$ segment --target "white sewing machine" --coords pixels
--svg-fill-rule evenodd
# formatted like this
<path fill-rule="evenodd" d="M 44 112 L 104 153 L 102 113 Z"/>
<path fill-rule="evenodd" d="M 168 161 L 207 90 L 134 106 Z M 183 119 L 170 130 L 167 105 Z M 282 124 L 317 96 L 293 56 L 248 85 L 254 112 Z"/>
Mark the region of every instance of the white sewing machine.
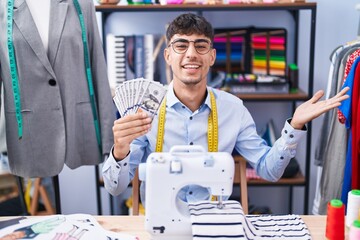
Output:
<path fill-rule="evenodd" d="M 179 198 L 179 194 L 180 190 L 190 185 L 198 185 L 205 188 L 209 191 L 209 196 L 218 196 L 218 200 L 223 196 L 230 196 L 232 192 L 234 173 L 234 161 L 232 157 L 229 153 L 221 152 L 207 152 L 200 146 L 175 146 L 167 153 L 153 153 L 149 155 L 146 164 L 140 164 L 139 171 L 140 180 L 145 181 L 146 185 L 146 199 L 145 208 L 146 215 L 145 228 L 150 233 L 153 240 L 188 240 L 192 239 L 192 233 L 190 216 L 187 203 Z M 218 204 L 221 208 L 221 199 Z"/>

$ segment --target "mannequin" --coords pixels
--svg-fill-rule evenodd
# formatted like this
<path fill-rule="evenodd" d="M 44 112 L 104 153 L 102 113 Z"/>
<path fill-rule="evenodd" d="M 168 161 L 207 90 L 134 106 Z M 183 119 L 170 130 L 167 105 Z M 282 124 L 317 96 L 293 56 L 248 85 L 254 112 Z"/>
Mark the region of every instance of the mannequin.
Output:
<path fill-rule="evenodd" d="M 49 34 L 50 12 L 50 2 L 52 1 L 46 0 L 26 0 L 26 2 L 30 11 L 40 36 L 43 44 L 46 51 L 48 51 L 48 38 Z"/>
<path fill-rule="evenodd" d="M 87 48 L 90 65 L 87 73 L 84 58 L 85 52 L 82 37 L 82 29 L 80 25 L 79 16 L 74 4 L 75 0 L 6 0 L 0 2 L 0 29 L 7 29 L 12 22 L 12 38 L 14 53 L 16 59 L 18 92 L 13 89 L 14 80 L 11 76 L 10 59 L 7 31 L 0 31 L 0 76 L 3 80 L 4 90 L 4 101 L 6 124 L 7 148 L 11 173 L 28 178 L 54 176 L 60 173 L 65 164 L 72 169 L 85 165 L 95 165 L 101 162 L 110 150 L 113 142 L 112 127 L 115 115 L 110 89 L 106 73 L 106 65 L 96 19 L 94 6 L 92 0 L 78 0 L 86 29 Z M 7 11 L 8 4 L 13 1 L 13 21 L 8 21 Z M 88 74 L 90 71 L 95 102 L 93 106 Z M 19 96 L 20 101 L 16 102 L 14 96 Z"/>

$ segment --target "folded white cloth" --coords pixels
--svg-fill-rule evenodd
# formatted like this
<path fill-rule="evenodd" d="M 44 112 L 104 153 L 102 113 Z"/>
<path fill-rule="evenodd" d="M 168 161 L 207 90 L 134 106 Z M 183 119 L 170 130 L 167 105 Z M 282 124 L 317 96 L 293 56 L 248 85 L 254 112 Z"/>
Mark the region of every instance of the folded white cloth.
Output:
<path fill-rule="evenodd" d="M 308 240 L 312 238 L 303 220 L 297 215 L 245 215 L 239 202 L 230 200 L 223 202 L 223 207 L 219 208 L 218 202 L 214 201 L 201 201 L 193 203 L 189 203 L 189 208 L 191 217 L 193 240 L 199 240 L 214 239 L 218 240 L 241 239 L 255 239 L 253 240 L 272 239 L 276 240 L 283 239 L 287 239 Z"/>

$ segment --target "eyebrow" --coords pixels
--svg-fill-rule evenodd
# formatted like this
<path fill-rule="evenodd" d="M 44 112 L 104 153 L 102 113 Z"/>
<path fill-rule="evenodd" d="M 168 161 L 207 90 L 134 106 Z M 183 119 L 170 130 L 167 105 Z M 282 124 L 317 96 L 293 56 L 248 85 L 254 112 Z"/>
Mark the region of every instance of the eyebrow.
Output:
<path fill-rule="evenodd" d="M 191 42 L 189 41 L 193 42 L 191 41 L 198 42 L 211 42 L 210 40 L 201 38 L 200 39 L 190 40 L 182 38 L 177 38 L 179 39 L 176 39 L 172 41 L 173 43 L 176 42 Z"/>

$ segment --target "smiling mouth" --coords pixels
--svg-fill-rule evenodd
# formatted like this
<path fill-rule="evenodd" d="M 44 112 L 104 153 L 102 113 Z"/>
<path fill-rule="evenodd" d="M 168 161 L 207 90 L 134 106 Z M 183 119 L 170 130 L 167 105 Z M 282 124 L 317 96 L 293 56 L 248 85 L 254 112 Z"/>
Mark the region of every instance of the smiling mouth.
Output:
<path fill-rule="evenodd" d="M 197 69 L 201 67 L 198 65 L 184 65 L 183 68 L 188 69 Z"/>

